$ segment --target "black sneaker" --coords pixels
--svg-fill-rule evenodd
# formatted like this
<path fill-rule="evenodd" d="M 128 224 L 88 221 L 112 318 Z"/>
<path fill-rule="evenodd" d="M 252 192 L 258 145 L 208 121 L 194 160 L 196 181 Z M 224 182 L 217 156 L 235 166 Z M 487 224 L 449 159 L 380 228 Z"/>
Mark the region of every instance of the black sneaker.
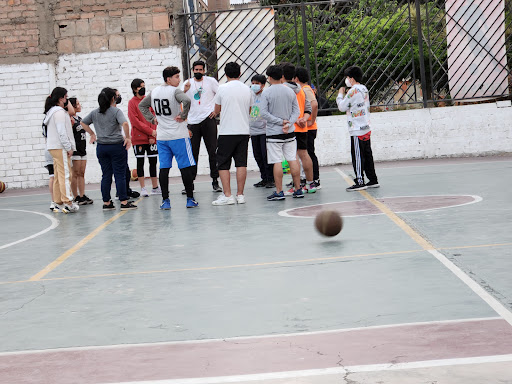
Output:
<path fill-rule="evenodd" d="M 130 190 L 127 195 L 128 195 L 128 197 L 132 198 L 136 198 L 140 197 L 140 193 L 134 190 Z"/>
<path fill-rule="evenodd" d="M 84 194 L 85 195 L 81 197 L 83 203 L 84 201 L 87 204 L 93 204 L 93 200 L 89 198 L 89 197 Z"/>
<path fill-rule="evenodd" d="M 74 199 L 73 202 L 79 205 L 83 205 L 85 204 L 81 203 L 82 202 L 82 198 L 81 197 L 77 195 Z"/>
<path fill-rule="evenodd" d="M 262 180 L 261 181 L 257 182 L 259 183 L 253 184 L 253 186 L 258 188 L 261 187 L 265 187 L 267 183 L 266 181 Z"/>
<path fill-rule="evenodd" d="M 322 188 L 320 184 L 320 179 L 318 179 L 314 181 L 315 183 L 316 189 L 319 190 Z"/>
<path fill-rule="evenodd" d="M 293 179 L 292 181 L 286 184 L 286 187 L 290 188 L 294 187 L 294 184 Z"/>
<path fill-rule="evenodd" d="M 346 191 L 353 191 L 366 190 L 368 187 L 364 184 L 359 184 L 357 183 L 351 186 L 346 188 Z"/>
<path fill-rule="evenodd" d="M 381 185 L 377 182 L 379 181 L 370 181 L 365 185 L 369 188 L 379 188 L 380 186 Z"/>
<path fill-rule="evenodd" d="M 216 192 L 222 192 L 222 188 L 220 187 L 218 182 L 217 179 L 214 179 L 212 183 L 213 191 Z"/>
<path fill-rule="evenodd" d="M 128 210 L 137 209 L 138 207 L 130 201 L 129 201 L 125 204 L 121 204 L 120 209 L 121 211 Z"/>
<path fill-rule="evenodd" d="M 267 188 L 275 188 L 275 182 L 273 181 L 267 181 L 266 185 L 264 186 Z"/>
<path fill-rule="evenodd" d="M 111 200 L 108 205 L 103 204 L 103 210 L 111 210 L 115 209 L 115 207 L 113 201 Z"/>

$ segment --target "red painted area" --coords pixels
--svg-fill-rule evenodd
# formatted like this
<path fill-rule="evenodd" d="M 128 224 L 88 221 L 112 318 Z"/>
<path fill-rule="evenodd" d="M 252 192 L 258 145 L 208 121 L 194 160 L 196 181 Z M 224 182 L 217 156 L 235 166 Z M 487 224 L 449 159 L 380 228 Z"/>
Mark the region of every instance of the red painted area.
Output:
<path fill-rule="evenodd" d="M 458 196 L 428 196 L 406 197 L 392 197 L 377 199 L 395 212 L 412 212 L 431 209 L 447 208 L 459 205 L 471 203 L 475 201 L 474 196 L 463 195 Z M 343 216 L 359 216 L 383 213 L 374 205 L 370 201 L 364 200 L 360 201 L 352 201 L 324 204 L 298 208 L 287 211 L 287 215 L 298 217 L 314 217 L 319 212 L 326 209 L 336 210 Z"/>
<path fill-rule="evenodd" d="M 197 343 L 180 343 L 103 348 L 66 351 L 68 350 L 4 355 L 0 357 L 0 383 L 26 383 L 79 384 L 100 383 L 224 376 L 315 369 L 354 365 L 377 364 L 512 354 L 512 328 L 505 320 L 499 320 L 414 325 L 291 336 L 280 336 L 265 338 L 243 338 Z"/>

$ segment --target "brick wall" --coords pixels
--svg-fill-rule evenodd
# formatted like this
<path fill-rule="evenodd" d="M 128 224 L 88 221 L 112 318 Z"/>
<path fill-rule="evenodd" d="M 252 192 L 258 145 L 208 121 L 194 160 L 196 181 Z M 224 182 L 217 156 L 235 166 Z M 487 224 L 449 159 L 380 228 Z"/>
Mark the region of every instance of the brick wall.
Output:
<path fill-rule="evenodd" d="M 167 47 L 176 44 L 178 36 L 174 30 L 173 13 L 181 10 L 181 1 L 176 8 L 174 1 L 164 0 L 66 0 L 62 1 L 50 0 L 0 0 L 0 59 L 12 59 L 18 57 L 33 57 L 35 61 L 44 61 L 45 55 L 52 58 L 58 54 L 99 52 L 107 50 L 118 51 L 135 49 Z"/>

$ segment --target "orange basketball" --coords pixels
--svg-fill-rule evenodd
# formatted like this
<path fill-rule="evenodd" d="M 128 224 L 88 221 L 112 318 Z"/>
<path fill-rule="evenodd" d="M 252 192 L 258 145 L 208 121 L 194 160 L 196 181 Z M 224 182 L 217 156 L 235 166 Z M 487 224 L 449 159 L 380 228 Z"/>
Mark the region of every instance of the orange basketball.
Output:
<path fill-rule="evenodd" d="M 343 226 L 342 216 L 336 211 L 329 210 L 325 210 L 317 214 L 315 221 L 315 227 L 322 235 L 330 237 L 335 236 L 340 232 Z"/>
<path fill-rule="evenodd" d="M 4 192 L 6 188 L 6 184 L 4 182 L 0 181 L 0 193 Z"/>
<path fill-rule="evenodd" d="M 136 169 L 132 169 L 131 172 L 131 180 L 134 181 L 138 180 L 137 170 Z"/>

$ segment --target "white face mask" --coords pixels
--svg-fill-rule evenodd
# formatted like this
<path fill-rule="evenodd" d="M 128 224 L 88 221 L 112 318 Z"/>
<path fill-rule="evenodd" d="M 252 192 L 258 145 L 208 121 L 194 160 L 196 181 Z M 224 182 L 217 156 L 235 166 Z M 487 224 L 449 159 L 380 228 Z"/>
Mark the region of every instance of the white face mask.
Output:
<path fill-rule="evenodd" d="M 261 86 L 258 84 L 253 84 L 250 86 L 251 90 L 255 93 L 257 93 L 261 90 Z"/>
<path fill-rule="evenodd" d="M 345 78 L 345 82 L 346 86 L 350 88 L 351 86 L 352 88 L 352 84 L 351 81 L 347 78 Z"/>

